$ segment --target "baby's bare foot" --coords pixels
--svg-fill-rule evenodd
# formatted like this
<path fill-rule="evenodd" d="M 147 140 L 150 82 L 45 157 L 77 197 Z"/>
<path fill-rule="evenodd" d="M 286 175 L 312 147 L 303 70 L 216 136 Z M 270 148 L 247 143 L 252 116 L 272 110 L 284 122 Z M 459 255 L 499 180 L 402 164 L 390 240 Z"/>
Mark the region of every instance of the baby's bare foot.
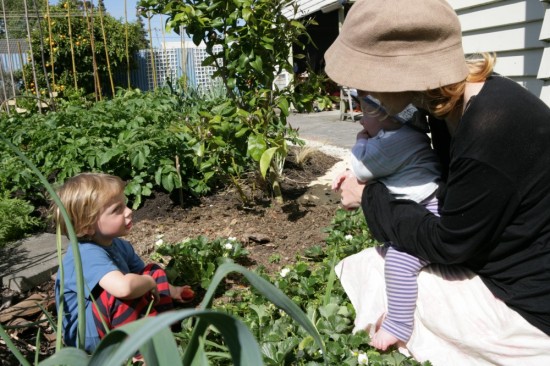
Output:
<path fill-rule="evenodd" d="M 379 329 L 375 334 L 372 339 L 370 343 L 370 345 L 380 350 L 384 351 L 389 347 L 399 341 L 396 337 L 391 334 L 383 329 Z"/>

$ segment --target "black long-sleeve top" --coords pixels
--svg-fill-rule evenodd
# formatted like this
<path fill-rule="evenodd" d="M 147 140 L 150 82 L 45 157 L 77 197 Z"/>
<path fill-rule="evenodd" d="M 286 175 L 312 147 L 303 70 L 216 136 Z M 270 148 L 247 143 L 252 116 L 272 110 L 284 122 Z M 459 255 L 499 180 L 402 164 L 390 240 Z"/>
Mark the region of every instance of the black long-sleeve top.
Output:
<path fill-rule="evenodd" d="M 422 206 L 411 201 L 392 198 L 383 184 L 374 182 L 365 187 L 362 198 L 362 206 L 369 228 L 378 241 L 390 241 L 400 249 L 433 263 L 464 265 L 477 273 L 495 296 L 522 315 L 530 323 L 550 335 L 550 109 L 538 98 L 513 81 L 499 76 L 493 76 L 488 79 L 479 93 L 469 104 L 451 139 L 443 121 L 430 120 L 433 144 L 443 163 L 447 165 L 446 180 L 440 193 L 440 217 L 433 215 Z"/>

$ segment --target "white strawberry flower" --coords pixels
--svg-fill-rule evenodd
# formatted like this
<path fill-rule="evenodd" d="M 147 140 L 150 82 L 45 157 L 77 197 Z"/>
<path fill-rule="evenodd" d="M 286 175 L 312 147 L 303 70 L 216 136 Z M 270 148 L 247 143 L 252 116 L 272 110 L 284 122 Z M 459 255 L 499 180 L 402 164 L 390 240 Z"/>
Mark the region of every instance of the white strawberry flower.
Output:
<path fill-rule="evenodd" d="M 368 357 L 366 353 L 360 352 L 357 357 L 357 361 L 359 365 L 368 365 L 368 361 L 369 363 Z"/>

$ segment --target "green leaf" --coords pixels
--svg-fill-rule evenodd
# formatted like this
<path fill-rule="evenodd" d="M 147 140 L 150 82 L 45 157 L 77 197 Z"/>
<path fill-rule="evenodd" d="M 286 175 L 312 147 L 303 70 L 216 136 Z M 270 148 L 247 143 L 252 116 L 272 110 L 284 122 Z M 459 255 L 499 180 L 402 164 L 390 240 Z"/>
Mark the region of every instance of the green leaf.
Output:
<path fill-rule="evenodd" d="M 162 180 L 162 184 L 163 188 L 170 192 L 174 189 L 175 184 L 174 182 L 174 178 L 172 174 L 168 174 L 168 175 L 163 176 Z"/>
<path fill-rule="evenodd" d="M 242 13 L 242 17 L 245 22 L 248 22 L 249 18 L 252 14 L 252 12 L 250 8 L 243 8 Z"/>
<path fill-rule="evenodd" d="M 260 161 L 261 157 L 263 153 L 267 147 L 265 140 L 263 136 L 258 134 L 251 134 L 248 138 L 248 144 L 247 151 L 250 156 L 256 161 Z"/>
<path fill-rule="evenodd" d="M 283 97 L 280 97 L 278 101 L 278 105 L 280 109 L 282 114 L 285 116 L 289 116 L 289 103 L 287 99 Z"/>
<path fill-rule="evenodd" d="M 290 23 L 293 27 L 304 30 L 306 29 L 304 25 L 300 22 L 296 20 L 292 20 Z"/>
<path fill-rule="evenodd" d="M 242 137 L 245 133 L 249 131 L 249 129 L 243 126 L 244 127 L 242 127 L 235 133 L 235 137 L 238 138 Z"/>
<path fill-rule="evenodd" d="M 182 364 L 175 340 L 168 327 L 174 323 L 190 317 L 198 317 L 203 322 L 216 328 L 221 334 L 231 354 L 234 365 L 263 365 L 262 356 L 257 342 L 248 328 L 238 319 L 228 314 L 211 310 L 197 309 L 186 309 L 163 313 L 153 317 L 144 318 L 112 330 L 101 342 L 99 347 L 93 355 L 90 365 L 119 366 L 126 360 L 132 357 L 136 351 L 142 350 L 147 365 L 178 365 Z M 109 358 L 104 357 L 104 352 L 108 354 Z"/>
<path fill-rule="evenodd" d="M 107 163 L 111 161 L 111 159 L 119 153 L 116 149 L 111 149 L 104 152 L 104 153 L 100 155 L 99 163 L 98 163 L 100 167 Z"/>
<path fill-rule="evenodd" d="M 260 171 L 262 175 L 263 178 L 265 178 L 268 170 L 269 168 L 274 155 L 277 151 L 278 149 L 277 147 L 273 147 L 264 151 L 264 152 L 261 157 L 260 162 Z"/>
<path fill-rule="evenodd" d="M 211 283 L 199 308 L 205 309 L 210 306 L 217 287 L 228 273 L 235 272 L 242 274 L 256 290 L 264 296 L 275 305 L 284 311 L 300 325 L 313 337 L 325 357 L 326 352 L 325 346 L 316 328 L 303 311 L 293 302 L 279 289 L 265 279 L 237 264 L 228 263 L 220 266 L 212 278 Z M 325 364 L 327 364 L 327 359 L 325 358 Z"/>
<path fill-rule="evenodd" d="M 140 170 L 144 167 L 146 158 L 145 155 L 145 153 L 141 150 L 137 151 L 133 156 L 131 162 L 132 166 Z"/>
<path fill-rule="evenodd" d="M 201 45 L 200 44 L 203 40 L 203 34 L 201 32 L 197 32 L 193 34 L 192 39 L 193 43 L 197 46 Z"/>
<path fill-rule="evenodd" d="M 57 352 L 53 355 L 45 360 L 39 363 L 39 366 L 45 366 L 68 365 L 87 365 L 91 357 L 84 351 L 76 348 L 70 347 L 66 347 Z"/>
<path fill-rule="evenodd" d="M 263 70 L 263 64 L 262 59 L 260 56 L 256 56 L 255 60 L 251 62 L 250 61 L 250 66 L 254 69 L 259 72 L 262 72 Z"/>

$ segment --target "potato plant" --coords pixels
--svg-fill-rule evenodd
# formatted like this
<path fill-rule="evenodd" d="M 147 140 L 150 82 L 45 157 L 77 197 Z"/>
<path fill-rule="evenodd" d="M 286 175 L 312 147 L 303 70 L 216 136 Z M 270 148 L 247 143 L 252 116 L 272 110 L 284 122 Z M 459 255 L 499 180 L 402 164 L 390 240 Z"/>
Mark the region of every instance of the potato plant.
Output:
<path fill-rule="evenodd" d="M 242 174 L 249 164 L 238 137 L 239 125 L 222 120 L 223 115 L 232 111 L 224 109 L 223 96 L 210 100 L 196 99 L 195 108 L 211 112 L 188 113 L 188 108 L 182 97 L 163 89 L 153 94 L 134 91 L 122 91 L 112 100 L 99 102 L 88 108 L 81 106 L 69 105 L 61 111 L 44 114 L 33 113 L 22 115 L 0 116 L 0 125 L 2 136 L 21 149 L 51 182 L 61 183 L 67 178 L 84 171 L 99 171 L 116 175 L 127 181 L 126 193 L 129 197 L 133 208 L 139 207 L 143 198 L 148 196 L 155 190 L 172 191 L 180 188 L 185 195 L 204 195 L 213 188 L 228 184 L 230 174 Z M 2 146 L 0 150 L 0 186 L 3 192 L 14 192 L 36 204 L 45 201 L 44 190 L 37 184 L 37 180 L 21 162 Z M 204 114 L 213 114 L 215 118 L 209 119 Z"/>

